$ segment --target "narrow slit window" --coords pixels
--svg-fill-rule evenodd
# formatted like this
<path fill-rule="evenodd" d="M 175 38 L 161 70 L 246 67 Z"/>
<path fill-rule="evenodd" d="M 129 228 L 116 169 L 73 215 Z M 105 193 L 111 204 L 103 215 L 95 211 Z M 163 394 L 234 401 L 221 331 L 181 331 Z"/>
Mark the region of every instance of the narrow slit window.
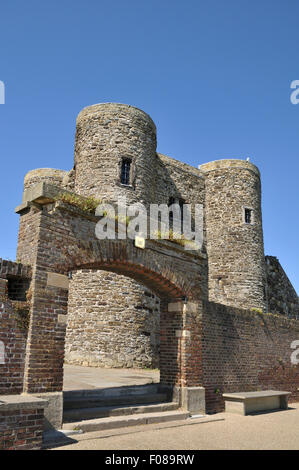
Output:
<path fill-rule="evenodd" d="M 185 203 L 186 202 L 182 199 L 171 197 L 169 200 L 168 206 L 170 207 L 171 206 L 174 204 L 178 204 L 180 209 L 180 216 L 181 232 L 183 232 L 183 215 L 184 217 L 183 211 L 183 207 Z M 173 229 L 174 223 L 174 216 L 173 211 L 170 211 L 169 214 L 169 228 L 172 229 Z"/>
<path fill-rule="evenodd" d="M 131 160 L 127 159 L 123 159 L 122 161 L 121 172 L 121 183 L 127 185 L 131 184 L 130 183 L 130 176 L 131 164 Z"/>
<path fill-rule="evenodd" d="M 250 224 L 252 224 L 252 210 L 247 208 L 245 208 L 245 213 L 244 215 L 245 219 L 245 223 Z"/>
<path fill-rule="evenodd" d="M 169 227 L 172 231 L 173 227 L 173 211 L 169 211 Z M 168 206 L 170 207 L 171 206 L 175 203 L 175 198 L 171 197 L 169 200 Z"/>

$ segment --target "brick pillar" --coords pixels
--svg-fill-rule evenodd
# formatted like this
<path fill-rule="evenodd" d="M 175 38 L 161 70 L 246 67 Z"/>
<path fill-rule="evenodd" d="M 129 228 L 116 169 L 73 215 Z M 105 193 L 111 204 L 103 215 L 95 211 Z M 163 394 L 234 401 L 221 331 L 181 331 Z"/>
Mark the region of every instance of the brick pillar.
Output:
<path fill-rule="evenodd" d="M 181 308 L 181 302 L 174 304 L 168 304 L 165 302 L 161 302 L 160 321 L 160 384 L 167 387 L 181 386 L 181 353 L 180 349 L 181 343 L 179 339 L 176 335 L 176 332 L 182 330 L 183 320 Z M 173 306 L 172 311 L 168 311 L 168 306 L 170 305 L 177 306 L 175 311 Z"/>
<path fill-rule="evenodd" d="M 180 400 L 181 405 L 193 414 L 205 412 L 205 394 L 202 386 L 203 382 L 202 361 L 202 306 L 201 302 L 193 303 L 175 302 L 177 303 L 162 304 L 161 309 L 160 357 L 160 382 L 162 387 L 173 388 L 173 397 Z"/>
<path fill-rule="evenodd" d="M 68 281 L 67 277 L 62 275 L 48 272 L 38 267 L 33 275 L 32 288 L 32 308 L 27 347 L 24 382 L 24 392 L 32 394 L 38 397 L 46 398 L 49 402 L 49 406 L 45 411 L 45 417 L 48 422 L 49 427 L 53 426 L 57 428 L 61 427 L 62 421 L 62 397 L 63 379 L 64 345 L 66 327 L 68 291 L 67 289 Z"/>

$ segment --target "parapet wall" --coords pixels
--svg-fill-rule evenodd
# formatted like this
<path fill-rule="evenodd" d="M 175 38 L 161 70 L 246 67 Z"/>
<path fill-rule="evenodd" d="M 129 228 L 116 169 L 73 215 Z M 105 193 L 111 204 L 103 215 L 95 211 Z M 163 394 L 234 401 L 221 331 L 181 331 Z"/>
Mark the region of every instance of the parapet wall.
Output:
<path fill-rule="evenodd" d="M 65 177 L 68 173 L 65 171 L 56 169 L 40 168 L 42 169 L 37 169 L 29 171 L 25 176 L 24 181 L 24 191 L 36 184 L 44 181 L 57 186 L 61 186 Z"/>

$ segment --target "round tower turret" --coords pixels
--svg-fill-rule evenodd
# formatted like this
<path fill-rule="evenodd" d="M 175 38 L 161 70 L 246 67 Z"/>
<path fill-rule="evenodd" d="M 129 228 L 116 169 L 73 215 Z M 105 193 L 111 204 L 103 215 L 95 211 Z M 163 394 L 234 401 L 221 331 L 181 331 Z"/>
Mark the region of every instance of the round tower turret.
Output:
<path fill-rule="evenodd" d="M 78 116 L 77 121 L 75 152 L 75 192 L 87 196 L 91 196 L 116 202 L 119 197 L 126 196 L 128 203 L 141 202 L 147 204 L 153 199 L 154 183 L 154 170 L 156 159 L 156 127 L 152 120 L 146 113 L 130 105 L 111 103 L 103 103 L 84 108 Z"/>
<path fill-rule="evenodd" d="M 201 165 L 200 168 L 205 175 L 206 182 L 205 213 L 209 275 L 209 300 L 228 305 L 245 308 L 266 308 L 265 277 L 265 264 L 263 240 L 261 205 L 261 189 L 260 174 L 258 168 L 248 161 L 230 159 L 215 161 Z"/>

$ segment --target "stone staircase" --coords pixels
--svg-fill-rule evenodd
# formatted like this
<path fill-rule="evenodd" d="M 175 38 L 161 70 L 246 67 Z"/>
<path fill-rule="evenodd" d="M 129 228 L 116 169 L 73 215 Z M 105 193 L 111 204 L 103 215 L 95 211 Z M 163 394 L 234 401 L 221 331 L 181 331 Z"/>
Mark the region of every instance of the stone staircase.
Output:
<path fill-rule="evenodd" d="M 97 431 L 144 424 L 148 424 L 187 419 L 189 417 L 189 413 L 180 409 L 177 402 L 169 401 L 167 394 L 159 390 L 159 384 L 151 384 L 147 385 L 88 390 L 72 391 L 64 392 L 64 400 L 63 429 L 68 430 Z"/>

